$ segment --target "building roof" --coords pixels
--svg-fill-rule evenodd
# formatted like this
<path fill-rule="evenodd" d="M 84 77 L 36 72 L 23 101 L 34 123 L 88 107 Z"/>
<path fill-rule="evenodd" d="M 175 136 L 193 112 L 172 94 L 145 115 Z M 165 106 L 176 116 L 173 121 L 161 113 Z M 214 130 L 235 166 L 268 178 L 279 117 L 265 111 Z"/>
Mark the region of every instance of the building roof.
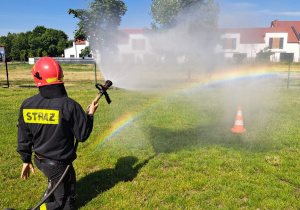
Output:
<path fill-rule="evenodd" d="M 280 21 L 276 20 L 271 22 L 271 24 L 270 28 L 224 28 L 220 29 L 221 34 L 222 33 L 236 33 L 240 34 L 240 43 L 244 44 L 251 43 L 265 43 L 264 36 L 265 38 L 266 33 L 288 33 L 288 38 L 287 42 L 290 43 L 299 43 L 300 39 L 300 21 Z"/>
<path fill-rule="evenodd" d="M 300 21 L 278 21 L 277 19 L 271 22 L 271 26 L 270 26 L 271 28 L 280 27 L 289 27 L 293 26 L 299 28 L 300 28 Z"/>
<path fill-rule="evenodd" d="M 285 28 L 284 30 L 282 29 L 279 30 L 274 28 L 222 28 L 224 29 L 220 29 L 220 32 L 224 34 L 224 33 L 235 34 L 240 34 L 240 42 L 241 44 L 260 43 L 265 43 L 265 39 L 264 38 L 267 32 L 268 33 L 278 33 L 282 32 L 287 33 L 287 31 Z"/>
<path fill-rule="evenodd" d="M 120 31 L 126 34 L 143 34 L 144 32 L 144 30 L 142 29 L 119 29 Z"/>
<path fill-rule="evenodd" d="M 129 35 L 132 34 L 143 34 L 144 32 L 144 30 L 142 29 L 119 29 L 119 34 L 118 32 L 117 38 L 118 44 L 122 45 L 123 44 L 129 44 Z"/>
<path fill-rule="evenodd" d="M 76 40 L 75 44 L 78 45 L 85 45 L 86 43 L 86 41 L 84 40 Z"/>
<path fill-rule="evenodd" d="M 276 19 L 277 20 L 272 21 L 270 26 L 271 28 L 275 28 L 279 29 L 280 28 L 288 30 L 288 42 L 292 43 L 296 42 L 297 44 L 300 40 L 300 21 L 279 21 Z"/>

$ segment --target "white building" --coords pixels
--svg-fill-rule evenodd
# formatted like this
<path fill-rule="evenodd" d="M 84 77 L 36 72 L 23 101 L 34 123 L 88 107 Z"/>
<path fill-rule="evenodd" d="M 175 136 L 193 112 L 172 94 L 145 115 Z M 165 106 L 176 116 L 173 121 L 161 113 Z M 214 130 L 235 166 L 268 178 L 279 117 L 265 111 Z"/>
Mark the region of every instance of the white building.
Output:
<path fill-rule="evenodd" d="M 148 38 L 144 35 L 144 30 L 142 29 L 120 29 L 118 34 L 116 38 L 118 43 L 119 54 L 118 52 L 119 59 L 133 59 L 135 63 L 136 62 L 143 61 L 144 57 L 143 55 L 148 52 L 149 52 L 150 47 Z M 73 42 L 73 46 L 68 48 L 64 50 L 64 54 L 65 58 L 81 58 L 80 53 L 81 55 L 81 50 L 85 48 L 85 47 L 90 45 L 88 41 L 81 41 L 77 40 L 76 42 Z M 92 57 L 94 57 L 93 54 Z"/>
<path fill-rule="evenodd" d="M 143 29 L 120 29 L 120 33 L 117 38 L 118 42 L 119 58 L 121 61 L 125 59 L 126 60 L 130 59 L 135 63 L 139 62 L 143 62 L 144 60 L 145 55 L 149 53 L 150 51 L 150 47 L 149 40 L 147 36 L 145 36 L 144 31 Z"/>
<path fill-rule="evenodd" d="M 280 21 L 276 20 L 271 22 L 271 26 L 268 28 L 227 28 L 219 29 L 221 36 L 222 44 L 217 46 L 217 52 L 224 54 L 224 57 L 229 60 L 239 59 L 246 60 L 255 60 L 258 52 L 269 50 L 274 54 L 270 56 L 270 60 L 275 62 L 282 61 L 287 61 L 300 62 L 300 21 Z M 144 29 L 120 29 L 117 38 L 119 52 L 117 57 L 120 61 L 124 60 L 136 62 L 143 62 L 147 56 L 151 57 L 154 53 L 151 53 L 151 48 L 148 37 L 144 33 Z M 82 49 L 89 45 L 88 41 L 75 41 L 72 47 L 65 49 L 65 58 L 81 58 L 80 54 Z"/>
<path fill-rule="evenodd" d="M 300 21 L 280 21 L 276 20 L 271 22 L 271 28 L 232 28 L 220 29 L 222 42 L 222 46 L 219 47 L 218 51 L 224 53 L 224 57 L 230 60 L 238 57 L 243 58 L 250 60 L 256 58 L 256 54 L 263 50 L 263 51 L 267 48 L 274 53 L 270 58 L 270 60 L 275 62 L 282 61 L 287 61 L 300 62 Z"/>
<path fill-rule="evenodd" d="M 67 58 L 81 58 L 81 50 L 85 49 L 86 46 L 89 46 L 89 42 L 84 40 L 83 41 L 79 40 L 75 41 L 77 42 L 73 42 L 73 46 L 65 49 L 64 52 L 64 57 Z"/>

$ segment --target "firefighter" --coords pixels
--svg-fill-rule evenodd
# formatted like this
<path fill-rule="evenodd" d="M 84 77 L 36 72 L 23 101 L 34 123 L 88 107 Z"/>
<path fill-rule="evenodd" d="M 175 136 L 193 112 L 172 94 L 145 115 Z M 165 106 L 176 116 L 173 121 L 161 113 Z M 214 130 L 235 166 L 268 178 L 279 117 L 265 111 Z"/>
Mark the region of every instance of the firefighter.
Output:
<path fill-rule="evenodd" d="M 52 57 L 42 57 L 36 62 L 31 71 L 36 85 L 39 89 L 39 93 L 25 100 L 20 108 L 18 123 L 18 142 L 17 151 L 20 155 L 23 162 L 23 167 L 21 172 L 21 176 L 25 181 L 29 177 L 30 171 L 34 174 L 34 166 L 31 160 L 33 156 L 35 166 L 44 173 L 48 180 L 48 186 L 41 199 L 48 194 L 58 181 L 66 169 L 67 165 L 71 164 L 67 174 L 53 194 L 46 201 L 39 209 L 74 209 L 76 177 L 72 162 L 76 157 L 76 148 L 74 145 L 75 137 L 78 142 L 84 142 L 89 136 L 93 128 L 93 116 L 99 104 L 94 100 L 89 106 L 89 113 L 85 113 L 81 106 L 74 100 L 68 97 L 63 80 L 63 72 L 61 67 Z"/>

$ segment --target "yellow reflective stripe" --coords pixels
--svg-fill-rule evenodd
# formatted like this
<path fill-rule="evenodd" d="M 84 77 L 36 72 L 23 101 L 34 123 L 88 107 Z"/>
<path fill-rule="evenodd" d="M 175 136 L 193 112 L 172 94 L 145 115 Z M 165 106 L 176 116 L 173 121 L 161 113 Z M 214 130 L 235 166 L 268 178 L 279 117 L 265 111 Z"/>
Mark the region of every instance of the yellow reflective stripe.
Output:
<path fill-rule="evenodd" d="M 33 67 L 33 71 L 35 72 L 35 64 Z"/>
<path fill-rule="evenodd" d="M 46 79 L 47 83 L 56 82 L 57 80 L 57 78 L 48 78 L 50 79 Z"/>
<path fill-rule="evenodd" d="M 47 210 L 46 205 L 45 203 L 40 206 L 40 210 Z"/>
<path fill-rule="evenodd" d="M 46 124 L 59 124 L 59 111 L 57 110 L 36 109 L 35 109 L 23 109 L 23 118 L 25 123 L 29 123 Z"/>
<path fill-rule="evenodd" d="M 55 78 L 48 78 L 50 79 L 46 79 L 47 84 L 48 83 L 55 82 L 59 79 Z M 60 78 L 59 81 L 63 82 L 63 78 Z"/>

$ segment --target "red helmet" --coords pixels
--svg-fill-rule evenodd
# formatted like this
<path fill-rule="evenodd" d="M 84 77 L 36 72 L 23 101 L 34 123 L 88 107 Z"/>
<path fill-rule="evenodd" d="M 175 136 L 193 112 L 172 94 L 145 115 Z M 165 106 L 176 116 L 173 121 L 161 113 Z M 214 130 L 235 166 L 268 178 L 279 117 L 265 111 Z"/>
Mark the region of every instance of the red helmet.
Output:
<path fill-rule="evenodd" d="M 55 84 L 58 84 L 63 83 L 63 72 L 61 67 L 56 61 L 56 60 L 50 57 L 41 57 L 36 63 L 33 67 L 31 71 L 31 72 L 34 77 L 35 82 L 37 87 Z"/>

